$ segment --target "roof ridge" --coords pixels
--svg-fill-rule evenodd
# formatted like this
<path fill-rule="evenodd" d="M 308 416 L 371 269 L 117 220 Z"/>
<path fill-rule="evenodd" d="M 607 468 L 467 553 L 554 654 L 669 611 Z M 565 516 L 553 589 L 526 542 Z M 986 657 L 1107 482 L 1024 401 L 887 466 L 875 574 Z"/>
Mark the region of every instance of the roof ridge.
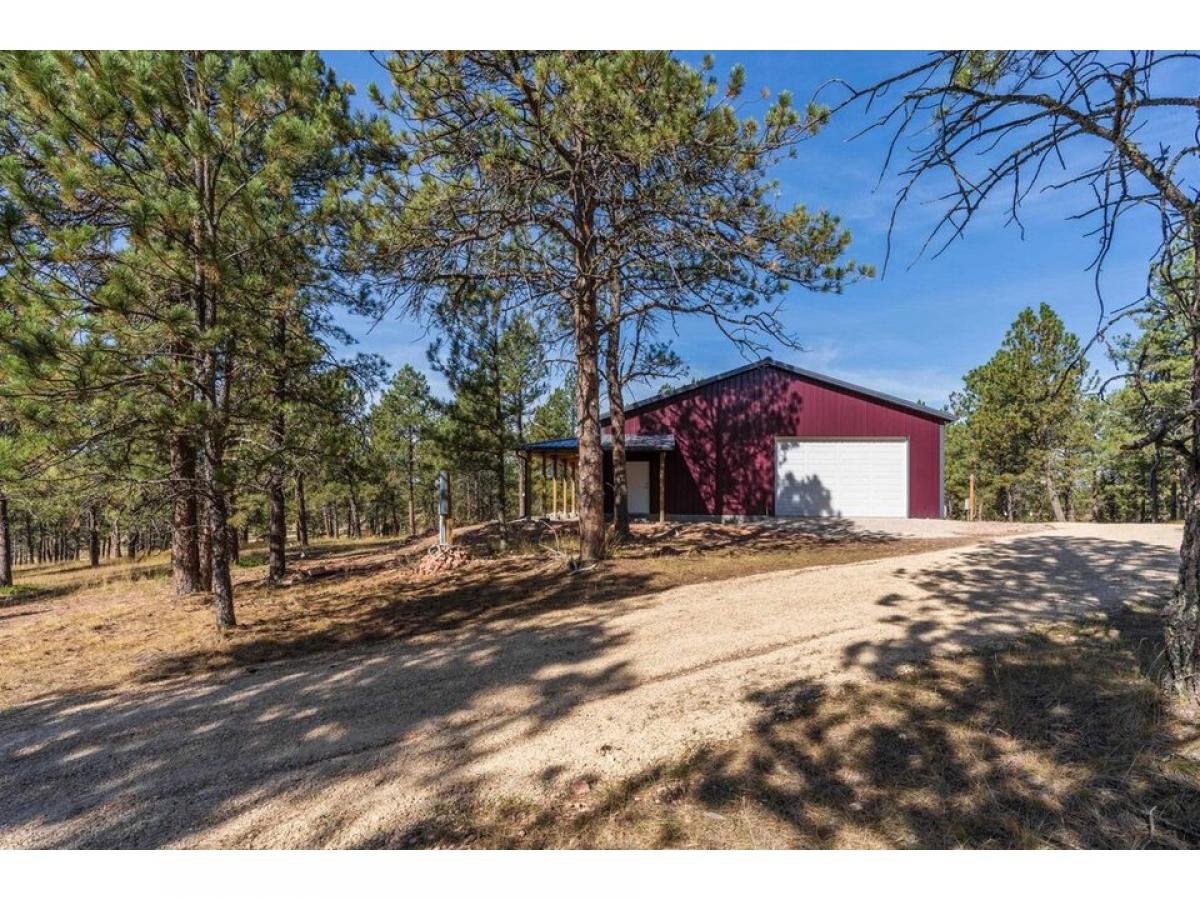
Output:
<path fill-rule="evenodd" d="M 626 412 L 669 399 L 745 372 L 761 368 L 774 368 L 833 387 L 844 390 L 949 422 L 954 420 L 955 416 L 945 410 L 912 401 L 806 369 L 767 356 L 758 360 L 694 382 L 669 392 L 625 404 Z M 601 423 L 610 418 L 610 411 L 603 413 Z"/>

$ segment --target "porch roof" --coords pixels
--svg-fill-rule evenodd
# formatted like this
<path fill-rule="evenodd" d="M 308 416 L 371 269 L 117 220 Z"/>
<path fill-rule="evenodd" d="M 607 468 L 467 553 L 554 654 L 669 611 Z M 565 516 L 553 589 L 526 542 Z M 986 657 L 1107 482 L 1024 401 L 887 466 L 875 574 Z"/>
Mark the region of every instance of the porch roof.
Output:
<path fill-rule="evenodd" d="M 673 434 L 625 435 L 626 452 L 654 452 L 673 451 L 675 447 L 675 438 Z M 521 449 L 528 452 L 578 454 L 578 437 L 569 437 L 546 440 L 524 444 Z M 609 451 L 612 446 L 612 436 L 605 433 L 602 437 L 602 448 Z"/>

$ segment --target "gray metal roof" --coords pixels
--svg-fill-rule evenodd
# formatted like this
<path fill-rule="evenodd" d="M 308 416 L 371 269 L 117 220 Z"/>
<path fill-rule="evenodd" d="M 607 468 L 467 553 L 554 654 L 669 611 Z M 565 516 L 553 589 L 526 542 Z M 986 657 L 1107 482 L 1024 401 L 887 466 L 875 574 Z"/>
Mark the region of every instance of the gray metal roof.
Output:
<path fill-rule="evenodd" d="M 625 435 L 626 452 L 653 451 L 672 451 L 676 448 L 674 435 L 669 434 L 639 435 Z M 578 440 L 575 436 L 534 442 L 521 445 L 523 450 L 539 452 L 552 452 L 557 451 L 578 452 Z M 604 449 L 611 449 L 612 441 L 611 435 L 602 435 L 602 445 Z"/>
<path fill-rule="evenodd" d="M 897 397 L 769 358 L 760 360 L 693 383 L 672 391 L 625 405 L 626 413 L 645 407 L 725 379 L 759 368 L 772 367 L 833 387 L 948 422 L 954 421 L 956 416 L 946 411 Z M 606 412 L 602 418 L 602 422 L 608 420 L 609 416 Z"/>

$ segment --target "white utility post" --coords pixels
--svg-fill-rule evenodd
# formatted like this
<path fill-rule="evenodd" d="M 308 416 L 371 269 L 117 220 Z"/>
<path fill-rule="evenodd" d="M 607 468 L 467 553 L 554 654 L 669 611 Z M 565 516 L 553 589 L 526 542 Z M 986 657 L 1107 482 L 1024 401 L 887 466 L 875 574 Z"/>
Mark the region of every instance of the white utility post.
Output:
<path fill-rule="evenodd" d="M 450 546 L 452 542 L 453 531 L 452 506 L 450 480 L 447 472 L 443 470 L 438 475 L 436 480 L 438 508 L 439 546 Z"/>

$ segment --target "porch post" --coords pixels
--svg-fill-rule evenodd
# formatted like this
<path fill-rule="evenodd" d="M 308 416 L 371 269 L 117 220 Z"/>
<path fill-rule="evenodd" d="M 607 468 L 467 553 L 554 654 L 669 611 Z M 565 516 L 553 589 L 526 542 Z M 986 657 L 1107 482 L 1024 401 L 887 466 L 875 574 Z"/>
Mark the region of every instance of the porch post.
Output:
<path fill-rule="evenodd" d="M 577 493 L 578 463 L 576 461 L 569 464 L 570 466 L 568 473 L 570 492 L 570 515 L 577 517 Z"/>
<path fill-rule="evenodd" d="M 552 461 L 553 473 L 552 479 L 553 497 L 552 516 L 557 518 L 558 512 L 558 497 L 559 489 L 558 466 L 558 458 L 556 454 Z"/>
<path fill-rule="evenodd" d="M 659 456 L 659 480 L 658 484 L 659 516 L 659 523 L 665 523 L 666 519 L 666 512 L 665 508 L 666 496 L 666 451 L 660 451 Z"/>
<path fill-rule="evenodd" d="M 526 493 L 527 487 L 525 475 L 525 470 L 524 455 L 518 450 L 516 455 L 517 463 L 517 471 L 518 481 L 517 488 L 518 500 L 517 519 L 523 519 L 528 515 Z"/>
<path fill-rule="evenodd" d="M 548 485 L 546 456 L 545 452 L 540 454 L 541 462 L 541 489 L 540 493 L 541 507 L 541 515 L 546 517 L 548 508 Z"/>

